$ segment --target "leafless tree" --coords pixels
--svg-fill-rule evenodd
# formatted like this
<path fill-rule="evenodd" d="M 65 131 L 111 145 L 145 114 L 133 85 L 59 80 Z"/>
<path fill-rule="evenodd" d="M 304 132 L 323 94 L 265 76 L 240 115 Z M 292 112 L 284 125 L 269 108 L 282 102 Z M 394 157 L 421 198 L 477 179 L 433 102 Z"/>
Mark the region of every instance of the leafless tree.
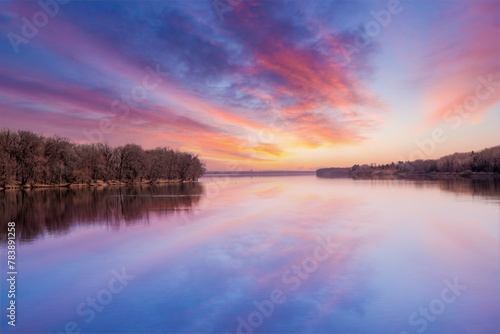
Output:
<path fill-rule="evenodd" d="M 98 143 L 97 148 L 101 157 L 102 161 L 102 165 L 101 176 L 104 181 L 108 181 L 117 178 L 116 169 L 116 157 L 113 149 L 108 144 Z"/>
<path fill-rule="evenodd" d="M 430 159 L 426 160 L 406 161 L 407 162 L 399 161 L 397 165 L 393 163 L 384 167 L 371 167 L 367 165 L 360 166 L 355 164 L 351 170 L 354 173 L 371 173 L 379 169 L 395 169 L 398 173 L 413 174 L 421 174 L 434 172 L 449 173 L 476 173 L 480 172 L 487 173 L 500 173 L 500 146 L 495 146 L 478 152 L 456 153 L 442 157 L 436 160 Z M 371 168 L 372 171 L 367 170 Z"/>
<path fill-rule="evenodd" d="M 128 145 L 117 147 L 116 152 L 118 168 L 118 180 L 124 180 L 132 182 L 139 178 L 143 178 L 144 174 L 145 165 L 144 160 L 144 152 L 141 146 L 134 144 L 126 144 Z"/>
<path fill-rule="evenodd" d="M 74 145 L 70 143 L 68 139 L 55 136 L 54 137 L 46 138 L 44 148 L 44 157 L 46 161 L 46 167 L 44 180 L 47 182 L 59 183 L 72 181 L 72 176 L 77 158 L 74 149 Z"/>
<path fill-rule="evenodd" d="M 8 184 L 15 180 L 16 172 L 16 162 L 13 156 L 14 146 L 14 142 L 15 134 L 8 130 L 2 130 L 0 133 L 0 187 L 4 188 Z"/>
<path fill-rule="evenodd" d="M 18 179 L 21 183 L 22 186 L 27 185 L 29 181 L 32 186 L 38 181 L 39 181 L 43 173 L 43 169 L 45 166 L 45 160 L 43 156 L 44 138 L 32 132 L 29 131 L 19 130 L 14 137 L 13 153 L 17 166 L 16 170 Z"/>
<path fill-rule="evenodd" d="M 1 130 L 0 135 L 0 187 L 17 182 L 22 186 L 44 183 L 56 184 L 82 182 L 91 183 L 100 180 L 107 182 L 114 180 L 131 182 L 144 181 L 155 183 L 162 179 L 185 181 L 198 179 L 205 171 L 205 165 L 198 157 L 190 153 L 177 151 L 164 147 L 144 151 L 140 145 L 130 144 L 114 148 L 102 143 L 92 144 L 73 144 L 68 139 L 55 136 L 46 138 L 29 131 L 19 131 Z"/>

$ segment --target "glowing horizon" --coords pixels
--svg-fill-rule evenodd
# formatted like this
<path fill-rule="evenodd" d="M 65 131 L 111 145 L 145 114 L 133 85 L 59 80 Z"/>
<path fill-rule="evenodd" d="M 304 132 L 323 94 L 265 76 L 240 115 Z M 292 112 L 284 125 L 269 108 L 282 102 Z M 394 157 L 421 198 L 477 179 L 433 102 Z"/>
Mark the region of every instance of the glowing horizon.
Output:
<path fill-rule="evenodd" d="M 229 164 L 243 170 L 313 170 L 323 167 L 346 167 L 358 164 L 434 158 L 453 153 L 482 149 L 500 144 L 498 129 L 500 119 L 500 1 L 419 2 L 415 1 L 290 1 L 231 1 L 232 7 L 219 7 L 222 0 L 187 2 L 70 2 L 62 4 L 47 0 L 45 8 L 36 2 L 8 1 L 0 3 L 0 36 L 2 52 L 0 76 L 0 127 L 31 130 L 41 134 L 65 136 L 78 143 L 103 141 L 115 146 L 133 142 L 148 148 L 164 146 L 195 152 L 207 163 L 208 170 L 226 170 Z M 29 34 L 30 24 L 37 29 Z"/>

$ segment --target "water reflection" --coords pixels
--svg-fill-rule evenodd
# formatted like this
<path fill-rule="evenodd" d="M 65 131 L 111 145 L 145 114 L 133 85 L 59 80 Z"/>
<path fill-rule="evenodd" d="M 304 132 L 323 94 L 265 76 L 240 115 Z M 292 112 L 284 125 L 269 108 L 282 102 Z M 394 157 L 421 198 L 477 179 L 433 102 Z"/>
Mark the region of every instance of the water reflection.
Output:
<path fill-rule="evenodd" d="M 409 316 L 417 312 L 416 322 L 424 319 L 418 312 L 440 296 L 445 279 L 467 285 L 467 289 L 431 321 L 427 321 L 425 333 L 498 332 L 500 269 L 499 265 L 498 182 L 488 180 L 436 180 L 432 181 L 319 179 L 314 176 L 257 178 L 202 179 L 203 188 L 184 194 L 194 201 L 183 202 L 185 197 L 167 197 L 182 192 L 159 190 L 151 197 L 151 191 L 122 194 L 114 193 L 96 200 L 92 199 L 93 190 L 66 204 L 68 212 L 77 205 L 83 210 L 93 210 L 93 205 L 112 207 L 111 213 L 96 215 L 84 213 L 70 215 L 63 235 L 41 235 L 33 242 L 23 245 L 19 254 L 21 270 L 19 304 L 23 316 L 14 330 L 4 323 L 0 325 L 5 332 L 64 332 L 67 321 L 74 321 L 82 333 L 135 332 L 264 333 L 419 333 L 421 327 L 409 323 Z M 135 278 L 88 322 L 76 312 L 78 305 L 108 286 L 112 269 L 122 269 Z M 182 217 L 169 213 L 186 207 L 191 208 L 188 224 L 182 224 Z M 278 289 L 280 295 L 271 312 L 269 304 Z M 107 223 L 124 227 L 119 229 L 104 228 Z M 149 221 L 148 225 L 134 224 L 142 219 Z M 167 204 L 171 199 L 184 204 Z M 129 206 L 142 206 L 127 212 Z"/>
<path fill-rule="evenodd" d="M 484 180 L 480 179 L 444 179 L 438 181 L 439 188 L 444 191 L 452 192 L 456 194 L 462 194 L 466 195 L 479 196 L 492 199 L 496 198 L 500 198 L 500 179 L 488 179 Z"/>
<path fill-rule="evenodd" d="M 371 181 L 375 185 L 383 187 L 397 182 L 398 186 L 405 185 L 416 188 L 423 188 L 436 187 L 444 191 L 451 192 L 458 195 L 466 195 L 479 196 L 492 199 L 496 198 L 500 198 L 500 179 L 496 178 L 487 178 L 483 179 L 477 178 L 460 178 L 456 177 L 450 178 L 427 178 L 423 177 L 419 178 L 409 179 L 384 178 L 378 177 L 356 177 L 355 180 L 364 181 Z M 335 177 L 322 177 L 319 179 L 335 179 Z"/>
<path fill-rule="evenodd" d="M 184 210 L 190 211 L 194 205 L 198 203 L 203 193 L 203 187 L 200 183 L 167 184 L 166 185 L 121 187 L 77 188 L 38 189 L 27 191 L 8 191 L 0 192 L 0 241 L 4 242 L 6 238 L 6 225 L 8 221 L 15 221 L 17 225 L 17 233 L 22 242 L 32 240 L 45 233 L 66 233 L 72 225 L 81 224 L 104 224 L 115 229 L 121 225 L 134 224 L 138 222 L 147 222 L 151 211 L 161 212 L 166 216 L 174 214 Z M 384 180 L 364 179 L 359 182 L 365 182 L 372 181 L 372 185 L 378 187 L 386 187 L 397 182 L 399 187 L 406 186 L 416 188 L 435 188 L 458 195 L 470 195 L 493 199 L 500 199 L 500 179 L 479 179 L 451 178 L 432 180 Z M 273 187 L 258 195 L 271 197 L 275 196 L 277 188 Z"/>
<path fill-rule="evenodd" d="M 183 184 L 151 185 L 120 187 L 68 188 L 46 189 L 39 189 L 24 191 L 10 191 L 0 192 L 0 240 L 5 242 L 7 235 L 7 222 L 12 221 L 16 222 L 18 237 L 23 241 L 32 240 L 44 234 L 65 233 L 69 231 L 72 225 L 81 224 L 104 224 L 115 229 L 122 225 L 128 225 L 140 222 L 148 222 L 150 212 L 155 211 L 167 216 L 177 213 L 181 210 L 190 210 L 200 199 L 203 192 L 202 186 L 197 183 L 181 183 Z"/>

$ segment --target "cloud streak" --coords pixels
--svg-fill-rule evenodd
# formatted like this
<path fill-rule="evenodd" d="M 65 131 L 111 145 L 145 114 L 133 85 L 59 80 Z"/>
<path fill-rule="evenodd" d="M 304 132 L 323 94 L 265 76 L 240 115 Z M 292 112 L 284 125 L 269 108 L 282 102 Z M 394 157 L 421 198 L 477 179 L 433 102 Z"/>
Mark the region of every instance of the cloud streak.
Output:
<path fill-rule="evenodd" d="M 435 23 L 436 27 L 443 22 L 450 22 L 450 26 L 445 29 L 436 29 L 436 34 L 431 37 L 422 72 L 429 74 L 426 84 L 426 103 L 428 107 L 428 122 L 433 125 L 444 121 L 452 115 L 457 113 L 457 106 L 468 105 L 468 99 L 477 95 L 477 86 L 483 83 L 480 77 L 486 78 L 491 77 L 495 83 L 500 83 L 500 45 L 497 41 L 497 37 L 500 32 L 500 22 L 499 17 L 500 3 L 493 1 L 484 1 L 475 3 L 465 2 L 444 11 Z M 497 88 L 483 101 L 476 106 L 471 105 L 466 111 L 470 122 L 478 122 L 490 108 L 500 102 L 500 89 Z M 486 94 L 488 88 L 484 86 L 482 94 Z"/>
<path fill-rule="evenodd" d="M 341 45 L 355 41 L 357 27 L 362 26 L 377 3 L 356 2 L 244 1 L 221 22 L 208 0 L 197 2 L 170 1 L 165 3 L 72 2 L 60 8 L 60 12 L 27 45 L 21 45 L 19 55 L 11 51 L 6 34 L 10 31 L 20 31 L 22 16 L 30 18 L 39 8 L 35 2 L 9 2 L 2 5 L 5 9 L 0 23 L 2 56 L 0 63 L 0 119 L 3 126 L 35 130 L 48 134 L 62 134 L 78 141 L 89 140 L 82 133 L 97 128 L 102 117 L 113 119 L 113 133 L 104 135 L 104 139 L 115 146 L 135 140 L 147 147 L 164 146 L 195 150 L 211 162 L 228 160 L 245 161 L 249 164 L 271 163 L 296 157 L 302 149 L 330 149 L 334 147 L 355 147 L 373 139 L 387 124 L 389 102 L 380 96 L 376 81 L 386 71 L 398 79 L 393 70 L 380 67 L 391 60 L 379 58 L 385 42 L 375 39 L 346 65 Z M 419 54 L 421 83 L 417 89 L 422 91 L 426 107 L 425 116 L 430 124 L 441 122 L 450 108 L 468 96 L 475 87 L 477 75 L 499 74 L 498 43 L 493 42 L 499 29 L 498 2 L 463 2 L 460 7 L 442 5 L 436 14 L 440 19 L 435 24 L 450 22 L 449 28 L 428 36 L 411 26 L 391 26 L 430 40 Z M 113 101 L 122 100 L 143 80 L 148 68 L 161 68 L 162 80 L 158 87 L 148 92 L 148 97 L 132 106 L 126 117 L 115 117 L 111 108 Z M 500 100 L 500 90 L 474 112 L 473 118 L 481 117 Z M 258 139 L 263 130 L 269 134 L 269 140 Z M 407 15 L 423 16 L 424 12 L 415 11 Z M 18 115 L 30 115 L 22 121 Z"/>

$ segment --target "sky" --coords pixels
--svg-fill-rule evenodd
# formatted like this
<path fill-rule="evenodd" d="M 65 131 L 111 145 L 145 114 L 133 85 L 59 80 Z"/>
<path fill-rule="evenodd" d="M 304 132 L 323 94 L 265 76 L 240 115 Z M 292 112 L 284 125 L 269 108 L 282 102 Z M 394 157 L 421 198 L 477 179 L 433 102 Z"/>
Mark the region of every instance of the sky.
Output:
<path fill-rule="evenodd" d="M 500 1 L 391 0 L 387 1 L 270 1 L 233 0 L 175 1 L 85 1 L 51 0 L 33 1 L 0 1 L 0 128 L 31 130 L 47 136 L 59 135 L 78 143 L 106 142 L 114 146 L 136 142 L 146 149 L 164 146 L 197 153 L 210 170 L 313 170 L 324 167 L 436 158 L 450 153 L 478 150 L 500 144 Z"/>

